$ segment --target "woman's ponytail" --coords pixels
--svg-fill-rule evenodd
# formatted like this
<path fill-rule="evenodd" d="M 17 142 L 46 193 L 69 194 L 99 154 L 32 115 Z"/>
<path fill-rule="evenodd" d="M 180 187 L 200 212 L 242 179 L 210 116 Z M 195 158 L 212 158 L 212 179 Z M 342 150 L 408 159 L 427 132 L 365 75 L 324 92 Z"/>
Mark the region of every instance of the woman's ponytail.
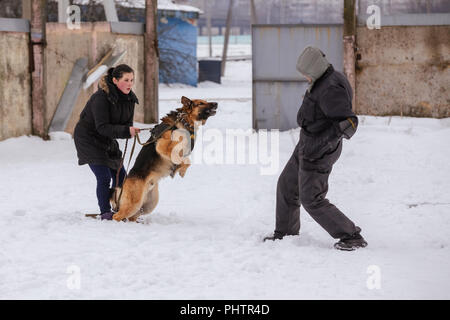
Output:
<path fill-rule="evenodd" d="M 107 75 L 109 79 L 109 80 L 113 81 L 112 80 L 114 69 L 114 67 L 112 67 L 108 69 L 107 74 Z"/>

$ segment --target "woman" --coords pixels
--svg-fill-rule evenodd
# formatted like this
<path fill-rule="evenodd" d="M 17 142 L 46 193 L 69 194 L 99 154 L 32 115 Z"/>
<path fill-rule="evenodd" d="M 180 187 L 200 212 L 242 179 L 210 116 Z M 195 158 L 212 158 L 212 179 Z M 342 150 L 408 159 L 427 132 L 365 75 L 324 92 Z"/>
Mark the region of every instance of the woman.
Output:
<path fill-rule="evenodd" d="M 132 137 L 141 130 L 133 126 L 134 109 L 135 103 L 139 103 L 137 98 L 131 89 L 134 83 L 134 70 L 127 65 L 123 64 L 109 69 L 107 74 L 99 82 L 99 90 L 93 94 L 82 111 L 74 132 L 74 140 L 80 165 L 88 164 L 90 168 L 96 177 L 97 183 L 96 193 L 100 210 L 101 219 L 111 220 L 113 213 L 109 202 L 110 194 L 110 182 L 115 188 L 117 170 L 119 169 L 122 155 L 118 143 L 115 139 L 119 138 L 124 139 Z M 119 174 L 119 186 L 122 185 L 126 172 L 122 167 Z"/>

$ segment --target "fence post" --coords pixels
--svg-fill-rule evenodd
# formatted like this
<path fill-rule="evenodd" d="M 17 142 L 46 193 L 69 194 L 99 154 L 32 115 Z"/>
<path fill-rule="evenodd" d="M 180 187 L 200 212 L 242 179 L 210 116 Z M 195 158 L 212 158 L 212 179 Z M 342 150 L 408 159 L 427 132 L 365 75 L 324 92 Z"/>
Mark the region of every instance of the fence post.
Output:
<path fill-rule="evenodd" d="M 227 16 L 226 24 L 226 28 L 224 40 L 224 44 L 222 56 L 221 72 L 221 76 L 224 76 L 225 70 L 225 66 L 227 57 L 227 53 L 229 38 L 232 16 L 233 0 L 229 0 L 229 6 Z"/>
<path fill-rule="evenodd" d="M 352 88 L 353 92 L 352 106 L 354 111 L 357 112 L 356 99 L 356 81 L 355 68 L 356 28 L 356 11 L 355 0 L 344 0 L 344 20 L 343 41 L 344 57 L 343 66 L 344 72 L 348 79 Z"/>
<path fill-rule="evenodd" d="M 32 0 L 30 28 L 30 41 L 32 58 L 31 60 L 31 85 L 32 121 L 32 131 L 33 135 L 37 135 L 45 139 L 47 138 L 47 133 L 45 129 L 45 100 L 46 95 L 45 80 L 45 60 L 44 49 L 46 45 L 45 27 L 46 19 L 46 0 Z"/>
<path fill-rule="evenodd" d="M 257 16 L 256 9 L 254 0 L 250 0 L 250 4 L 251 18 L 251 24 L 257 24 L 257 19 L 258 21 Z"/>
<path fill-rule="evenodd" d="M 159 67 L 158 60 L 159 58 L 157 32 L 157 0 L 146 0 L 145 3 L 146 21 L 144 39 L 144 57 L 145 63 L 144 70 L 145 74 L 144 83 L 144 123 L 157 123 L 159 114 L 158 107 L 158 96 L 159 74 Z"/>
<path fill-rule="evenodd" d="M 211 4 L 206 0 L 204 0 L 204 10 L 206 11 L 207 19 L 207 29 L 208 35 L 209 53 L 209 57 L 212 57 L 212 43 L 211 24 Z"/>

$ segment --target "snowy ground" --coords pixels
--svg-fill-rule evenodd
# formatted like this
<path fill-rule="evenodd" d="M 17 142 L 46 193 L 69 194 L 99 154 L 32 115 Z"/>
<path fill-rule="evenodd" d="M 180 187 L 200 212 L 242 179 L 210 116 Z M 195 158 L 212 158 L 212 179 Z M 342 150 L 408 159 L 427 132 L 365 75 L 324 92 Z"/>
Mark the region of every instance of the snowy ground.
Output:
<path fill-rule="evenodd" d="M 94 176 L 87 166 L 78 167 L 73 140 L 62 137 L 51 141 L 43 141 L 35 137 L 19 137 L 0 142 L 0 244 L 0 298 L 87 299 L 403 299 L 450 299 L 450 181 L 449 158 L 450 120 L 361 117 L 359 130 L 351 141 L 345 141 L 343 153 L 331 176 L 329 198 L 361 227 L 370 246 L 355 252 L 342 252 L 333 249 L 334 240 L 301 209 L 301 235 L 267 243 L 261 242 L 262 237 L 273 231 L 276 181 L 298 138 L 299 129 L 280 133 L 278 169 L 274 175 L 261 175 L 259 165 L 192 165 L 184 178 L 166 179 L 160 185 L 160 201 L 155 211 L 140 224 L 93 220 L 83 217 L 84 213 L 97 211 Z M 203 83 L 197 88 L 182 86 L 160 86 L 161 116 L 178 105 L 181 96 L 215 99 L 220 103 L 217 115 L 209 120 L 206 126 L 225 132 L 226 128 L 251 128 L 251 61 L 230 62 L 222 85 Z"/>
<path fill-rule="evenodd" d="M 227 51 L 227 55 L 230 57 L 235 56 L 246 56 L 252 54 L 251 49 L 251 44 L 230 44 Z M 197 56 L 200 58 L 209 58 L 209 44 L 197 44 Z M 219 44 L 213 43 L 211 47 L 211 57 L 220 59 L 222 57 L 223 49 L 223 45 Z"/>

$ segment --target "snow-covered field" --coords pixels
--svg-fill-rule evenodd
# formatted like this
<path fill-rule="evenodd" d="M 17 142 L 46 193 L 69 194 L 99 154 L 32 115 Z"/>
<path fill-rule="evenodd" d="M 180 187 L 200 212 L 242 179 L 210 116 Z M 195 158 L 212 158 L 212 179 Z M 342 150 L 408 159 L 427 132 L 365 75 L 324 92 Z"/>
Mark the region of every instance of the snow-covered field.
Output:
<path fill-rule="evenodd" d="M 261 175 L 259 164 L 239 164 L 192 165 L 184 178 L 166 179 L 161 182 L 159 206 L 140 224 L 85 219 L 84 212 L 97 212 L 94 176 L 87 166 L 78 166 L 73 140 L 60 134 L 50 141 L 27 136 L 0 141 L 0 298 L 53 299 L 350 299 L 450 299 L 450 119 L 381 118 L 361 116 L 359 130 L 352 140 L 345 142 L 342 156 L 333 169 L 328 197 L 362 229 L 370 246 L 352 253 L 333 250 L 334 241 L 302 208 L 300 236 L 286 238 L 281 241 L 262 243 L 261 238 L 273 232 L 276 182 L 298 139 L 299 129 L 280 133 L 279 146 L 279 166 L 275 175 Z M 204 83 L 195 88 L 184 86 L 160 86 L 161 116 L 178 105 L 178 99 L 183 95 L 193 98 L 216 99 L 219 104 L 217 115 L 209 120 L 205 129 L 251 128 L 251 61 L 227 62 L 227 72 L 222 84 Z"/>
<path fill-rule="evenodd" d="M 245 56 L 253 54 L 251 50 L 251 45 L 247 44 L 230 44 L 227 51 L 227 55 L 230 57 L 235 56 Z M 197 44 L 197 56 L 200 58 L 205 58 L 209 57 L 209 44 Z M 220 59 L 222 55 L 223 51 L 223 45 L 219 44 L 213 43 L 211 49 L 211 57 Z"/>

